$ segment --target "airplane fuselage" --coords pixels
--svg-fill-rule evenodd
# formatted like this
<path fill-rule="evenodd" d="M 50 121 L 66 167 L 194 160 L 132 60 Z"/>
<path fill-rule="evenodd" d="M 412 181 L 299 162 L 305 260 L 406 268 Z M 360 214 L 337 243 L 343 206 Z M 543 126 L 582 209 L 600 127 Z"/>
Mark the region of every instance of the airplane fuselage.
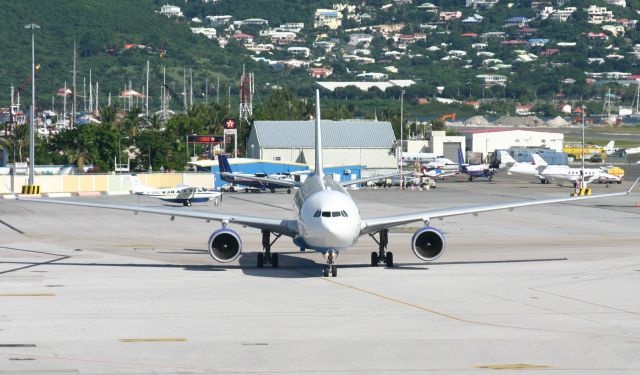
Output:
<path fill-rule="evenodd" d="M 294 243 L 301 247 L 322 252 L 344 250 L 356 244 L 360 235 L 361 221 L 359 210 L 355 203 L 345 189 L 328 176 L 322 181 L 318 175 L 312 175 L 304 183 L 297 192 L 294 199 L 294 206 L 298 227 L 298 235 L 294 239 Z"/>

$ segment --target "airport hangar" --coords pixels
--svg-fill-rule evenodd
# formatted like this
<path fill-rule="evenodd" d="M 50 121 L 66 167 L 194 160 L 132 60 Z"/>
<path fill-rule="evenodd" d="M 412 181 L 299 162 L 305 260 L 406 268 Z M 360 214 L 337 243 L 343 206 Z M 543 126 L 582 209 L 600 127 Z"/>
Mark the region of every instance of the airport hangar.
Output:
<path fill-rule="evenodd" d="M 394 173 L 397 169 L 396 139 L 390 122 L 386 121 L 362 120 L 342 120 L 338 121 L 322 120 L 322 133 L 323 159 L 325 166 L 343 166 L 343 172 L 352 167 L 361 166 L 361 176 L 365 177 L 383 174 Z M 315 157 L 314 121 L 255 121 L 249 136 L 246 148 L 248 157 L 267 161 L 291 163 L 298 163 L 304 165 L 313 165 Z"/>
<path fill-rule="evenodd" d="M 487 156 L 490 160 L 495 150 L 507 150 L 515 148 L 536 148 L 549 149 L 561 153 L 564 142 L 564 134 L 562 133 L 527 130 L 508 128 L 482 129 L 470 129 L 458 128 L 458 132 L 462 135 L 466 137 L 466 151 L 476 154 L 481 154 L 485 161 Z"/>

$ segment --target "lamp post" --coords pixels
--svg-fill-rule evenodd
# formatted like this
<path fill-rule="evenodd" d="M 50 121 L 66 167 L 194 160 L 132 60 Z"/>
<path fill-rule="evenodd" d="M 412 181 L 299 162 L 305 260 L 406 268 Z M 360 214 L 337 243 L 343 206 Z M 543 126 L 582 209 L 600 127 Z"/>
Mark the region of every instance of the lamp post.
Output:
<path fill-rule="evenodd" d="M 254 144 L 251 144 L 251 156 L 254 160 L 255 159 L 254 148 Z"/>
<path fill-rule="evenodd" d="M 32 43 L 32 101 L 30 111 L 30 117 L 29 140 L 30 144 L 29 151 L 29 172 L 28 185 L 33 185 L 34 183 L 35 149 L 34 145 L 35 141 L 35 136 L 34 134 L 35 130 L 34 125 L 35 117 L 34 115 L 35 109 L 35 47 L 34 39 L 35 29 L 41 28 L 36 24 L 32 23 L 25 26 L 26 29 L 31 29 Z"/>
<path fill-rule="evenodd" d="M 585 181 L 585 162 L 584 158 L 585 158 L 584 150 L 585 144 L 585 123 L 586 107 L 584 104 L 582 107 L 583 112 L 582 117 L 582 151 L 581 156 L 582 162 L 581 179 L 580 188 L 582 189 L 586 188 Z"/>
<path fill-rule="evenodd" d="M 404 182 L 403 167 L 402 163 L 403 141 L 403 129 L 404 125 L 403 120 L 403 98 L 406 90 L 402 90 L 401 93 L 401 103 L 400 124 L 400 149 L 399 153 L 400 161 L 400 181 L 401 189 L 404 189 Z"/>

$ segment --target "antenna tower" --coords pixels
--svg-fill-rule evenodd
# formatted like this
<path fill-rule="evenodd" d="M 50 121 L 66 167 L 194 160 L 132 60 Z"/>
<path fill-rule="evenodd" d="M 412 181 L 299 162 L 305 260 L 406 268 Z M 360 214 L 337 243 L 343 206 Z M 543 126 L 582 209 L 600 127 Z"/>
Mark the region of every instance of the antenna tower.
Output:
<path fill-rule="evenodd" d="M 254 74 L 245 72 L 244 65 L 243 67 L 243 71 L 240 82 L 240 93 L 239 116 L 240 120 L 248 121 L 253 114 L 253 107 L 252 105 L 254 89 Z"/>

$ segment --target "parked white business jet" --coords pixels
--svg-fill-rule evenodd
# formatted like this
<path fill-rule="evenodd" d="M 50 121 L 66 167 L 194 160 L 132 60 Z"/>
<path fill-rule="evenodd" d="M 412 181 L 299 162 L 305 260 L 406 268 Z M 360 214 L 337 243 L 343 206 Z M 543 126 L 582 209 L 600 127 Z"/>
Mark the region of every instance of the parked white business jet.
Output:
<path fill-rule="evenodd" d="M 582 168 L 574 168 L 564 165 L 550 165 L 543 170 L 540 175 L 548 179 L 553 179 L 560 182 L 567 181 L 575 183 L 583 179 L 582 175 L 583 173 Z M 621 183 L 621 177 L 609 174 L 598 168 L 584 168 L 584 181 L 588 183 L 596 182 L 603 183 Z"/>
<path fill-rule="evenodd" d="M 509 166 L 507 173 L 510 174 L 524 175 L 538 178 L 543 183 L 548 183 L 549 180 L 540 174 L 548 165 L 538 154 L 533 154 L 533 163 L 518 162 L 505 151 L 501 149 L 500 154 L 500 160 L 502 164 Z"/>
<path fill-rule="evenodd" d="M 190 206 L 194 202 L 205 202 L 210 200 L 214 200 L 216 206 L 220 204 L 222 192 L 214 190 L 208 190 L 204 188 L 194 187 L 183 185 L 179 185 L 173 188 L 164 188 L 160 189 L 142 184 L 138 177 L 139 176 L 132 175 L 130 179 L 132 186 L 132 190 L 134 194 L 154 197 L 168 202 L 181 203 L 185 206 Z"/>
<path fill-rule="evenodd" d="M 440 257 L 445 249 L 445 238 L 443 232 L 429 225 L 432 219 L 474 213 L 546 204 L 627 195 L 634 188 L 638 180 L 626 192 L 574 197 L 566 197 L 484 205 L 425 210 L 403 214 L 373 218 L 362 218 L 355 202 L 341 184 L 323 173 L 319 91 L 316 92 L 315 143 L 315 171 L 299 187 L 294 199 L 295 217 L 289 219 L 257 217 L 230 213 L 196 211 L 94 203 L 71 200 L 31 200 L 51 203 L 168 215 L 173 219 L 177 216 L 182 217 L 220 221 L 223 227 L 211 233 L 208 243 L 209 253 L 218 262 L 232 262 L 242 254 L 242 242 L 238 233 L 228 226 L 232 224 L 260 229 L 264 251 L 258 255 L 258 268 L 269 262 L 274 267 L 278 267 L 278 256 L 270 251 L 272 243 L 270 238 L 271 232 L 278 238 L 283 235 L 291 237 L 294 244 L 304 249 L 311 249 L 322 253 L 325 257 L 324 276 L 337 276 L 336 259 L 339 253 L 355 245 L 361 236 L 370 235 L 378 244 L 378 252 L 371 252 L 371 266 L 385 263 L 389 267 L 393 266 L 393 254 L 387 251 L 389 228 L 414 222 L 424 222 L 424 227 L 416 231 L 411 240 L 411 247 L 417 257 L 425 261 L 432 261 Z"/>

